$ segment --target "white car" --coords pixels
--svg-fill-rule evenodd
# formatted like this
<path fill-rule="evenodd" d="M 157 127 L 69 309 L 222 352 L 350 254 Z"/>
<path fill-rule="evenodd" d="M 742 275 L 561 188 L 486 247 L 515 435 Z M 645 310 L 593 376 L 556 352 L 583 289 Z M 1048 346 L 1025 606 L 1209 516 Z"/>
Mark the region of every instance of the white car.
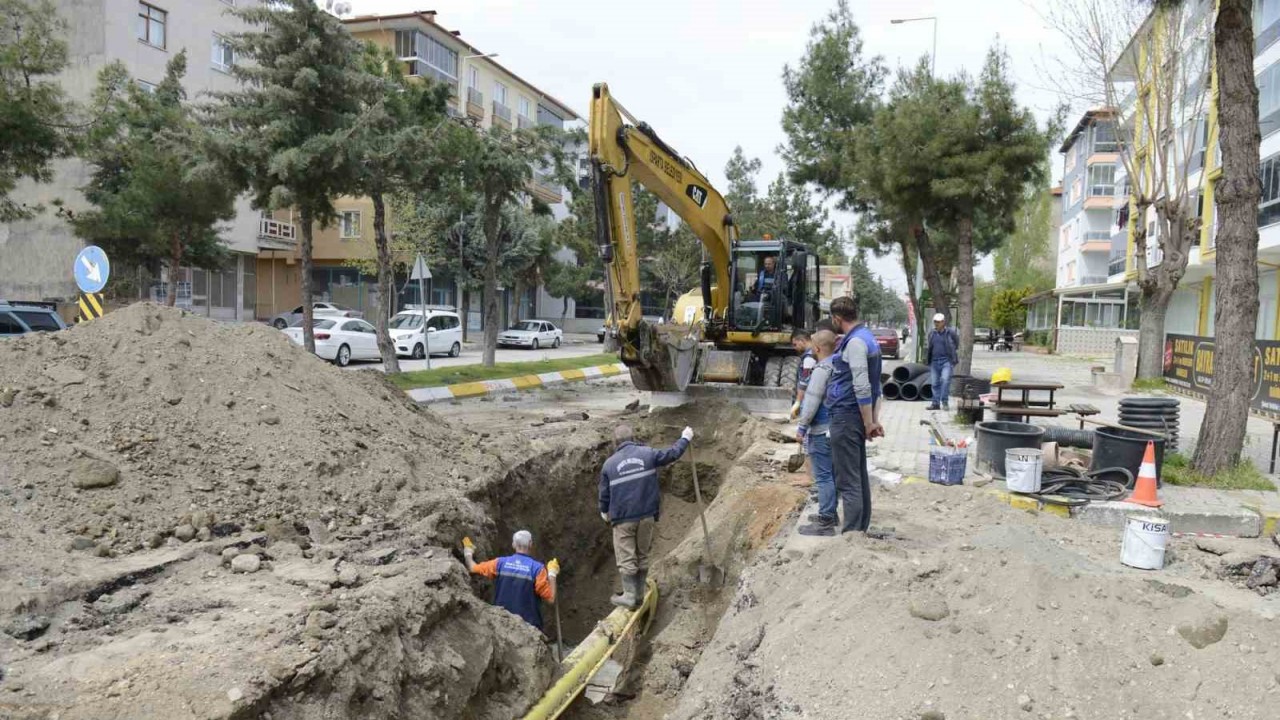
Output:
<path fill-rule="evenodd" d="M 560 347 L 563 332 L 550 322 L 538 320 L 524 320 L 499 334 L 497 341 L 499 346 L 525 347 L 535 349 L 542 347 Z"/>
<path fill-rule="evenodd" d="M 313 318 L 326 317 L 347 317 L 362 318 L 363 314 L 361 311 L 327 302 L 314 302 L 312 308 Z M 270 322 L 275 328 L 283 330 L 303 319 L 303 309 L 301 305 L 293 309 L 274 316 Z"/>
<path fill-rule="evenodd" d="M 426 323 L 429 348 L 432 355 L 447 353 L 451 357 L 458 357 L 461 353 L 462 330 L 459 316 L 455 312 L 428 308 Z M 422 328 L 424 323 L 421 310 L 407 310 L 394 315 L 389 324 L 389 332 L 396 349 L 397 356 L 408 356 L 418 360 L 425 357 Z"/>
<path fill-rule="evenodd" d="M 315 354 L 324 360 L 329 360 L 342 367 L 346 366 L 353 360 L 380 360 L 381 356 L 377 345 L 377 335 L 374 326 L 362 319 L 336 317 L 338 318 L 318 318 L 313 321 L 313 330 L 315 342 Z M 299 346 L 303 345 L 303 329 L 300 322 L 281 331 L 292 341 Z"/>

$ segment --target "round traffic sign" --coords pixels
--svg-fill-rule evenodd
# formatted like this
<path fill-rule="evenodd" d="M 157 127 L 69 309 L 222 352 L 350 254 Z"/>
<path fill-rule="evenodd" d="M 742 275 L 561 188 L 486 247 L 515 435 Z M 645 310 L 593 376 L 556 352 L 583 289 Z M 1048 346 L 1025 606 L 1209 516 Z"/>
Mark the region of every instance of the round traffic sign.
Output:
<path fill-rule="evenodd" d="M 99 293 L 104 287 L 110 274 L 110 265 L 106 254 L 99 246 L 89 246 L 82 249 L 75 259 L 73 271 L 79 289 L 85 293 Z"/>

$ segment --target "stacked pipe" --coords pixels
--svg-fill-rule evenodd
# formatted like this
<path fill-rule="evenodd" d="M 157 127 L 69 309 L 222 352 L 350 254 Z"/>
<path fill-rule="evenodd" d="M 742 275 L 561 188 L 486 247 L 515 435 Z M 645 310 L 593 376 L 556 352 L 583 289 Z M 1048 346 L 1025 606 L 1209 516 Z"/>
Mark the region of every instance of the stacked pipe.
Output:
<path fill-rule="evenodd" d="M 930 399 L 932 395 L 932 389 L 927 365 L 912 363 L 905 363 L 892 370 L 892 379 L 882 387 L 884 397 L 891 400 L 898 399 L 912 401 Z"/>
<path fill-rule="evenodd" d="M 1119 424 L 1136 428 L 1161 432 L 1166 435 L 1166 443 L 1172 452 L 1178 448 L 1179 422 L 1179 400 L 1171 397 L 1136 397 L 1134 398 L 1121 398 L 1119 405 Z"/>

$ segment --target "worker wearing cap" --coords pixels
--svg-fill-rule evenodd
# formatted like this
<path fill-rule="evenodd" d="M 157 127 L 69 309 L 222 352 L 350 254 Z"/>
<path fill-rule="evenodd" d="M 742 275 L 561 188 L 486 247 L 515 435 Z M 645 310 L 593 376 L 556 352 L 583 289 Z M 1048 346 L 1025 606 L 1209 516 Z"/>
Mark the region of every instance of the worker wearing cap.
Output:
<path fill-rule="evenodd" d="M 539 599 L 550 603 L 555 601 L 555 580 L 559 571 L 559 563 L 555 558 L 545 565 L 532 557 L 533 538 L 528 530 L 520 530 L 513 534 L 512 545 L 515 554 L 477 563 L 473 559 L 474 547 L 469 538 L 464 538 L 464 559 L 469 572 L 495 581 L 494 603 L 523 619 L 541 631 L 543 624 Z"/>
<path fill-rule="evenodd" d="M 938 410 L 940 403 L 943 410 L 949 410 L 949 387 L 953 370 L 958 361 L 959 336 L 955 329 L 947 326 L 945 315 L 938 313 L 933 316 L 934 329 L 928 333 L 926 348 L 926 357 L 931 370 L 932 398 L 929 410 Z"/>
<path fill-rule="evenodd" d="M 611 525 L 617 566 L 621 576 L 622 592 L 611 597 L 612 604 L 628 608 L 638 607 L 644 596 L 650 549 L 653 540 L 654 526 L 660 514 L 659 468 L 677 461 L 685 452 L 694 435 L 690 427 L 684 427 L 680 438 L 669 448 L 657 449 L 635 442 L 633 428 L 624 424 L 616 427 L 614 433 L 616 451 L 605 461 L 599 480 L 599 509 L 602 519 Z"/>

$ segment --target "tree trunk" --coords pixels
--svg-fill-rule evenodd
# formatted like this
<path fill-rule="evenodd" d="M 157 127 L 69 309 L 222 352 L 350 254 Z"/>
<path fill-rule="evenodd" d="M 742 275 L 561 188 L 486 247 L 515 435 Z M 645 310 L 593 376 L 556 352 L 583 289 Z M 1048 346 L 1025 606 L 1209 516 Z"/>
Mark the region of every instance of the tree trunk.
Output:
<path fill-rule="evenodd" d="M 1237 464 L 1243 448 L 1253 387 L 1255 332 L 1258 310 L 1257 250 L 1258 246 L 1257 209 L 1260 193 L 1258 94 L 1253 71 L 1254 47 L 1250 0 L 1220 0 L 1214 33 L 1219 89 L 1219 123 L 1223 173 L 1214 188 L 1219 221 L 1215 245 L 1217 253 L 1214 373 L 1192 463 L 1194 470 L 1205 475 L 1215 475 Z"/>
<path fill-rule="evenodd" d="M 483 222 L 485 234 L 486 255 L 483 273 L 483 317 L 484 329 L 483 366 L 491 367 L 495 364 L 496 356 L 497 339 L 499 332 L 499 310 L 497 273 L 500 254 L 500 242 L 499 238 L 501 205 L 494 205 L 486 203 Z"/>
<path fill-rule="evenodd" d="M 1137 369 L 1137 379 L 1148 378 L 1158 378 L 1163 376 L 1163 364 L 1166 314 L 1173 294 L 1173 288 L 1153 288 L 1149 290 L 1144 288 L 1140 296 L 1139 347 Z"/>
<path fill-rule="evenodd" d="M 300 209 L 300 219 L 302 227 L 302 240 L 299 265 L 301 294 L 301 305 L 303 313 L 303 332 L 304 348 L 311 353 L 315 353 L 315 345 L 313 323 L 313 288 L 312 267 L 313 235 L 313 214 L 310 208 L 304 205 Z"/>
<path fill-rule="evenodd" d="M 392 310 L 393 290 L 393 272 L 392 259 L 386 229 L 386 214 L 384 198 L 381 192 L 372 192 L 371 197 L 374 210 L 374 227 L 377 258 L 378 287 L 379 291 L 378 316 L 376 324 L 378 345 L 386 374 L 397 374 L 401 372 L 393 341 L 389 334 L 388 325 Z M 424 328 L 424 344 L 426 343 Z"/>
<path fill-rule="evenodd" d="M 465 285 L 459 282 L 458 291 L 460 298 L 459 307 L 461 311 L 462 335 L 463 342 L 467 342 L 469 337 L 469 295 L 468 290 Z"/>
<path fill-rule="evenodd" d="M 957 256 L 956 271 L 958 305 L 956 325 L 959 337 L 958 364 L 954 371 L 956 375 L 966 376 L 970 373 L 974 339 L 973 313 L 974 309 L 973 245 L 972 240 L 973 223 L 971 218 L 962 218 L 958 224 L 957 231 Z"/>
<path fill-rule="evenodd" d="M 938 266 L 935 249 L 926 231 L 918 228 L 915 234 L 917 248 L 925 282 L 932 296 L 932 303 L 936 312 L 942 313 L 950 322 L 950 298 Z M 927 327 L 928 318 L 922 318 Z"/>
<path fill-rule="evenodd" d="M 182 246 L 179 234 L 175 232 L 171 239 L 168 279 L 166 285 L 166 306 L 171 307 L 175 307 L 176 299 L 177 278 L 182 257 Z"/>

